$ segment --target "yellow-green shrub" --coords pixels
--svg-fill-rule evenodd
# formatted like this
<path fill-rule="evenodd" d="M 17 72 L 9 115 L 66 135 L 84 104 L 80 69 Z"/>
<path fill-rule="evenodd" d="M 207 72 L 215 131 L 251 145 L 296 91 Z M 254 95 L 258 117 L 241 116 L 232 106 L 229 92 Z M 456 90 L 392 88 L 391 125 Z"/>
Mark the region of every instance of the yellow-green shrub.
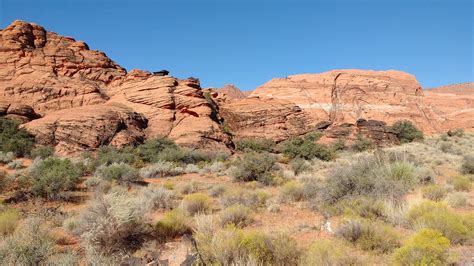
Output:
<path fill-rule="evenodd" d="M 468 178 L 464 176 L 454 176 L 450 181 L 455 191 L 462 191 L 469 192 L 471 188 L 471 180 Z"/>
<path fill-rule="evenodd" d="M 223 226 L 228 225 L 233 225 L 239 227 L 243 227 L 251 223 L 252 221 L 251 212 L 250 208 L 240 205 L 236 205 L 225 208 L 220 214 L 220 219 L 221 223 Z"/>
<path fill-rule="evenodd" d="M 304 189 L 303 184 L 297 182 L 297 181 L 293 180 L 284 184 L 281 189 L 281 195 L 282 199 L 290 201 L 300 201 L 304 199 Z"/>
<path fill-rule="evenodd" d="M 158 238 L 162 240 L 172 238 L 191 232 L 190 225 L 190 218 L 187 213 L 183 210 L 178 208 L 168 212 L 165 215 L 155 226 L 155 232 Z"/>
<path fill-rule="evenodd" d="M 206 194 L 202 193 L 194 193 L 188 195 L 184 197 L 181 204 L 184 210 L 188 211 L 189 213 L 193 215 L 197 213 L 205 213 L 209 211 L 211 207 L 212 199 L 211 197 Z"/>
<path fill-rule="evenodd" d="M 423 229 L 412 237 L 400 248 L 394 253 L 394 259 L 397 264 L 404 265 L 442 265 L 446 264 L 448 257 L 448 250 L 450 246 L 450 241 L 439 232 L 439 231 L 431 229 Z"/>
<path fill-rule="evenodd" d="M 411 223 L 416 226 L 421 226 L 425 228 L 431 228 L 439 231 L 453 243 L 461 243 L 465 241 L 469 238 L 469 231 L 464 222 L 463 217 L 449 210 L 446 204 L 441 202 L 438 203 L 430 201 L 425 201 L 417 205 L 415 205 L 408 211 L 408 218 Z"/>
<path fill-rule="evenodd" d="M 19 219 L 19 215 L 17 211 L 15 210 L 5 210 L 7 211 L 0 212 L 0 236 L 5 235 L 12 233 L 15 229 Z"/>

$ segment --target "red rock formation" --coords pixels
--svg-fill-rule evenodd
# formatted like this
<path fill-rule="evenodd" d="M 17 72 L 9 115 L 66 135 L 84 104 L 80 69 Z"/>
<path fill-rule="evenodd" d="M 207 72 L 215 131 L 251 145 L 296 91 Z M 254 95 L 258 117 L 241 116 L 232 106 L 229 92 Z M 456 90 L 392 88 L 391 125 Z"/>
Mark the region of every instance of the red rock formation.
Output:
<path fill-rule="evenodd" d="M 25 125 L 27 129 L 36 134 L 41 143 L 51 143 L 70 148 L 74 146 L 78 149 L 93 148 L 103 144 L 122 145 L 134 143 L 144 138 L 152 138 L 158 135 L 166 135 L 183 145 L 201 145 L 222 149 L 230 141 L 228 136 L 222 132 L 219 124 L 211 118 L 212 109 L 202 94 L 198 80 L 179 80 L 172 77 L 155 75 L 142 71 L 133 71 L 129 73 L 109 59 L 104 53 L 90 50 L 85 43 L 47 31 L 39 25 L 16 20 L 11 25 L 0 31 L 0 115 L 14 116 L 26 121 L 42 117 Z M 124 125 L 131 124 L 141 124 L 130 131 L 122 130 Z M 118 103 L 128 110 L 109 107 L 112 103 Z M 113 131 L 119 130 L 125 133 L 112 136 L 109 127 Z M 58 123 L 69 125 L 57 129 L 52 126 Z M 140 119 L 136 119 L 139 115 L 130 115 L 132 111 L 144 114 Z M 100 121 L 98 125 L 86 123 L 86 119 L 92 119 L 93 123 Z M 143 125 L 143 119 L 149 120 Z M 55 134 L 58 129 L 62 134 Z M 105 111 L 112 112 L 106 115 Z M 114 120 L 111 115 L 117 116 Z"/>
<path fill-rule="evenodd" d="M 420 85 L 413 76 L 403 72 L 397 71 L 336 70 L 319 74 L 308 74 L 291 76 L 284 78 L 273 79 L 255 90 L 251 95 L 267 98 L 283 99 L 294 103 L 310 114 L 312 120 L 317 122 L 328 121 L 333 126 L 347 123 L 355 125 L 358 119 L 375 120 L 383 121 L 389 124 L 401 119 L 411 120 L 427 133 L 440 132 L 453 126 L 446 124 L 447 118 L 443 112 L 438 112 L 429 97 L 425 97 Z M 472 104 L 464 104 L 463 107 L 472 108 Z"/>

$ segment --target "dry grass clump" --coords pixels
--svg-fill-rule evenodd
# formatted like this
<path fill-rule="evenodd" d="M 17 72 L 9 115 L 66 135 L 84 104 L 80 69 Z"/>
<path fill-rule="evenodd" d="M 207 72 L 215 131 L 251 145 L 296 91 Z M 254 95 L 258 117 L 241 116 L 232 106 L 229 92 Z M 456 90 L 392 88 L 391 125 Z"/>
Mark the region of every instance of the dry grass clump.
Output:
<path fill-rule="evenodd" d="M 227 191 L 227 187 L 221 184 L 217 184 L 217 185 L 212 186 L 210 190 L 208 192 L 210 196 L 214 197 L 218 197 L 222 195 Z"/>
<path fill-rule="evenodd" d="M 301 265 L 307 266 L 320 265 L 330 265 L 339 266 L 350 265 L 354 265 L 358 264 L 357 258 L 350 254 L 350 249 L 344 245 L 344 243 L 338 240 L 330 239 L 325 240 L 319 240 L 313 243 L 305 253 L 302 257 L 301 261 Z"/>
<path fill-rule="evenodd" d="M 447 195 L 446 200 L 447 203 L 452 207 L 456 208 L 460 207 L 464 207 L 468 205 L 468 194 L 464 192 L 455 192 Z"/>
<path fill-rule="evenodd" d="M 226 208 L 219 213 L 219 215 L 220 221 L 222 226 L 228 225 L 232 225 L 238 227 L 244 227 L 252 223 L 251 211 L 250 208 L 240 205 L 235 205 Z"/>
<path fill-rule="evenodd" d="M 297 243 L 291 238 L 284 234 L 277 234 L 273 236 L 262 233 L 263 232 L 239 230 L 234 227 L 216 228 L 211 219 L 207 218 L 200 221 L 195 232 L 195 236 L 199 252 L 204 264 L 245 265 L 297 265 L 300 256 L 300 252 L 297 247 Z"/>
<path fill-rule="evenodd" d="M 176 189 L 177 192 L 183 195 L 185 195 L 197 192 L 199 184 L 197 182 L 193 181 L 190 183 L 180 184 Z"/>
<path fill-rule="evenodd" d="M 192 215 L 199 213 L 206 213 L 210 211 L 211 210 L 212 198 L 206 194 L 202 193 L 194 193 L 188 195 L 184 197 L 181 203 L 181 207 L 185 210 Z"/>
<path fill-rule="evenodd" d="M 174 163 L 165 161 L 160 161 L 148 166 L 141 169 L 140 170 L 140 175 L 144 177 L 145 178 L 160 178 L 168 176 L 174 176 L 179 175 L 185 172 L 185 170 L 181 167 L 175 165 Z"/>
<path fill-rule="evenodd" d="M 257 208 L 265 205 L 266 201 L 269 196 L 266 192 L 257 190 L 249 190 L 236 188 L 236 189 L 227 190 L 222 196 L 219 200 L 221 206 L 225 208 L 234 205 L 241 205 L 246 206 L 252 208 Z"/>
<path fill-rule="evenodd" d="M 433 185 L 429 185 L 422 188 L 422 192 L 423 198 L 428 199 L 434 201 L 440 201 L 444 199 L 446 195 L 447 191 L 443 186 L 432 184 Z"/>
<path fill-rule="evenodd" d="M 454 190 L 459 191 L 469 192 L 471 189 L 471 180 L 467 177 L 459 175 L 454 177 L 449 180 L 449 184 L 453 186 Z"/>
<path fill-rule="evenodd" d="M 149 233 L 149 229 L 144 219 L 146 210 L 141 201 L 125 192 L 118 191 L 100 197 L 91 202 L 89 206 L 84 210 L 80 217 L 78 231 L 88 250 L 108 255 L 117 254 L 125 254 L 138 248 Z"/>
<path fill-rule="evenodd" d="M 294 180 L 293 180 L 284 184 L 281 188 L 280 196 L 282 200 L 287 201 L 295 202 L 296 201 L 301 201 L 305 199 L 304 186 L 304 185 Z"/>
<path fill-rule="evenodd" d="M 2 265 L 40 265 L 45 264 L 50 256 L 54 254 L 55 250 L 53 239 L 48 234 L 49 230 L 46 228 L 43 220 L 38 218 L 29 218 L 21 222 L 13 233 L 0 240 L 0 261 Z"/>

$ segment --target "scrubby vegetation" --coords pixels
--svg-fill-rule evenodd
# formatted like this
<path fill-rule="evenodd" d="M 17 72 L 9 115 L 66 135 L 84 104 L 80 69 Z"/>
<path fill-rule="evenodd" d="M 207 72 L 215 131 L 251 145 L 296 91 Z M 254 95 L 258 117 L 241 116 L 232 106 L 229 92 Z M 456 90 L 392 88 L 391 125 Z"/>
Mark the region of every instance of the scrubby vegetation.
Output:
<path fill-rule="evenodd" d="M 0 265 L 111 265 L 130 264 L 142 259 L 151 262 L 157 259 L 182 262 L 187 259 L 197 265 L 430 265 L 461 264 L 469 260 L 465 251 L 472 249 L 474 242 L 474 227 L 472 174 L 469 170 L 469 153 L 474 147 L 474 135 L 468 132 L 461 134 L 452 132 L 445 136 L 407 139 L 403 145 L 377 148 L 362 136 L 354 142 L 325 145 L 321 144 L 317 132 L 294 138 L 278 144 L 262 139 L 242 139 L 232 157 L 215 152 L 182 148 L 164 137 L 150 140 L 138 146 L 118 148 L 106 147 L 68 159 L 55 156 L 51 147 L 33 146 L 27 158 L 10 151 L 0 151 Z M 402 132 L 410 132 L 411 127 L 404 124 Z"/>
<path fill-rule="evenodd" d="M 393 124 L 392 128 L 397 136 L 401 143 L 406 143 L 414 141 L 423 139 L 423 134 L 411 121 L 405 120 L 401 120 L 403 121 L 398 121 Z"/>
<path fill-rule="evenodd" d="M 19 127 L 20 123 L 14 120 L 9 119 L 0 117 L 0 151 L 7 153 L 10 152 L 14 153 L 17 156 L 22 156 L 29 155 L 34 145 L 34 137 L 30 135 L 27 131 Z"/>

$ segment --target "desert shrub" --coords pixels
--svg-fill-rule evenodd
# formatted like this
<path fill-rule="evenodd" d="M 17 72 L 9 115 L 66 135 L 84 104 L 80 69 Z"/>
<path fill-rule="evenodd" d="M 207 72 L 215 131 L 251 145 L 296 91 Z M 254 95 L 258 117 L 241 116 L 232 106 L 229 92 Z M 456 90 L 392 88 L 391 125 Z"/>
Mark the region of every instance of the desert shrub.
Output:
<path fill-rule="evenodd" d="M 213 155 L 208 152 L 201 150 L 197 150 L 182 148 L 167 148 L 165 149 L 155 156 L 154 162 L 162 161 L 166 161 L 179 163 L 190 164 L 195 164 L 201 162 L 208 162 L 213 159 Z"/>
<path fill-rule="evenodd" d="M 7 164 L 8 168 L 13 169 L 19 169 L 23 168 L 23 161 L 21 159 L 17 159 L 12 161 L 11 162 Z"/>
<path fill-rule="evenodd" d="M 199 173 L 201 169 L 197 165 L 193 164 L 187 164 L 184 168 L 184 173 Z"/>
<path fill-rule="evenodd" d="M 271 183 L 272 178 L 271 173 L 272 169 L 275 167 L 276 159 L 273 155 L 266 153 L 245 153 L 242 158 L 237 158 L 234 162 L 235 168 L 231 171 L 231 175 L 235 180 L 240 181 L 258 181 L 262 183 L 267 184 Z"/>
<path fill-rule="evenodd" d="M 252 221 L 251 212 L 250 208 L 240 205 L 236 205 L 225 208 L 224 211 L 223 209 L 219 215 L 222 226 L 229 225 L 233 225 L 237 227 L 243 227 L 249 225 Z"/>
<path fill-rule="evenodd" d="M 10 181 L 10 179 L 8 177 L 6 172 L 1 170 L 0 171 L 0 193 L 1 193 L 6 190 L 9 185 Z"/>
<path fill-rule="evenodd" d="M 471 188 L 471 180 L 468 178 L 464 176 L 456 176 L 449 180 L 449 183 L 453 186 L 454 190 L 459 191 L 469 192 Z"/>
<path fill-rule="evenodd" d="M 461 128 L 457 128 L 459 129 L 448 130 L 446 134 L 450 137 L 463 137 L 464 135 L 464 130 Z"/>
<path fill-rule="evenodd" d="M 413 173 L 413 165 L 402 159 L 386 154 L 377 154 L 369 156 L 356 158 L 348 164 L 342 162 L 331 170 L 327 179 L 323 185 L 319 198 L 324 203 L 329 204 L 333 204 L 341 200 L 362 196 L 368 197 L 374 199 L 385 199 L 394 201 L 398 201 L 418 182 L 417 178 Z"/>
<path fill-rule="evenodd" d="M 433 184 L 431 185 L 425 186 L 422 190 L 423 198 L 424 198 L 435 201 L 439 201 L 443 200 L 446 195 L 446 189 L 439 185 Z"/>
<path fill-rule="evenodd" d="M 227 189 L 226 186 L 219 184 L 215 185 L 208 191 L 209 195 L 213 197 L 218 197 L 222 195 L 226 192 Z"/>
<path fill-rule="evenodd" d="M 165 137 L 159 137 L 159 138 L 148 140 L 143 143 L 136 148 L 137 153 L 144 162 L 159 162 L 158 155 L 166 149 L 172 150 L 173 149 L 179 149 L 179 147 L 171 140 Z"/>
<path fill-rule="evenodd" d="M 373 220 L 380 219 L 384 220 L 386 215 L 387 207 L 385 202 L 381 200 L 376 200 L 365 197 L 361 196 L 363 197 L 359 197 L 341 202 L 341 205 L 344 209 L 345 214 L 351 216 L 358 216 L 364 218 Z"/>
<path fill-rule="evenodd" d="M 360 152 L 365 151 L 371 149 L 373 149 L 375 145 L 374 145 L 373 141 L 361 135 L 358 135 L 356 140 L 354 141 L 350 147 L 353 151 Z"/>
<path fill-rule="evenodd" d="M 468 154 L 470 155 L 465 155 L 463 158 L 461 169 L 462 172 L 466 174 L 474 174 L 474 155 L 472 154 Z"/>
<path fill-rule="evenodd" d="M 105 180 L 110 181 L 116 181 L 120 184 L 128 184 L 142 180 L 137 170 L 131 166 L 125 163 L 113 163 L 109 165 L 102 165 L 95 170 L 94 176 L 97 176 Z"/>
<path fill-rule="evenodd" d="M 204 174 L 211 173 L 220 176 L 220 175 L 224 175 L 226 170 L 227 170 L 227 166 L 226 163 L 219 161 L 215 161 L 210 164 L 205 164 L 199 172 L 200 174 Z"/>
<path fill-rule="evenodd" d="M 176 166 L 174 163 L 170 162 L 163 161 L 159 161 L 149 166 L 145 167 L 140 170 L 140 174 L 145 178 L 159 178 L 167 176 L 174 176 L 182 174 L 184 172 L 183 168 Z"/>
<path fill-rule="evenodd" d="M 80 226 L 80 222 L 78 218 L 73 216 L 74 217 L 69 217 L 63 220 L 62 227 L 69 232 L 73 232 L 74 233 Z"/>
<path fill-rule="evenodd" d="M 176 198 L 173 192 L 164 188 L 159 188 L 147 187 L 141 189 L 136 193 L 138 193 L 139 201 L 141 201 L 142 206 L 147 210 L 167 209 L 171 209 L 175 206 L 175 202 Z"/>
<path fill-rule="evenodd" d="M 430 201 L 425 201 L 411 207 L 408 213 L 408 218 L 411 223 L 416 226 L 420 226 L 423 228 L 431 228 L 439 231 L 453 243 L 461 243 L 465 241 L 469 238 L 469 230 L 464 223 L 463 217 L 449 210 L 445 204 L 441 202 L 438 203 Z"/>
<path fill-rule="evenodd" d="M 244 138 L 239 140 L 235 141 L 235 144 L 236 150 L 245 152 L 249 152 L 253 151 L 258 152 L 272 152 L 273 148 L 275 144 L 272 140 L 263 138 Z"/>
<path fill-rule="evenodd" d="M 51 199 L 58 199 L 64 196 L 64 192 L 70 191 L 74 189 L 79 181 L 80 173 L 79 169 L 68 159 L 63 159 L 52 157 L 43 160 L 39 160 L 30 166 L 28 175 L 31 185 L 30 189 L 33 195 Z"/>
<path fill-rule="evenodd" d="M 51 266 L 55 266 L 72 265 L 76 266 L 80 265 L 81 258 L 80 256 L 76 251 L 66 250 L 66 251 L 54 254 L 47 259 L 46 265 Z M 93 264 L 96 265 L 98 264 Z"/>
<path fill-rule="evenodd" d="M 447 195 L 446 200 L 447 203 L 451 206 L 456 208 L 457 207 L 463 207 L 467 205 L 468 203 L 468 198 L 467 193 L 461 192 L 455 192 Z"/>
<path fill-rule="evenodd" d="M 50 146 L 37 146 L 31 150 L 31 158 L 35 159 L 35 158 L 39 157 L 40 158 L 45 159 L 52 156 L 54 153 L 54 147 Z"/>
<path fill-rule="evenodd" d="M 280 144 L 279 150 L 286 156 L 290 158 L 301 158 L 309 160 L 316 158 L 326 161 L 332 160 L 335 157 L 331 149 L 326 146 L 326 145 L 314 142 L 313 138 L 303 137 L 295 137 L 285 141 Z"/>
<path fill-rule="evenodd" d="M 390 227 L 386 225 L 375 222 L 371 222 L 352 220 L 348 220 L 336 230 L 336 235 L 352 243 L 354 243 L 362 249 L 368 251 L 373 251 L 379 253 L 387 253 L 400 246 L 400 236 Z"/>
<path fill-rule="evenodd" d="M 2 265 L 43 265 L 54 252 L 54 242 L 48 234 L 49 230 L 44 227 L 44 221 L 38 218 L 29 218 L 20 223 L 14 233 L 0 240 L 0 261 Z"/>
<path fill-rule="evenodd" d="M 439 232 L 431 229 L 423 229 L 413 236 L 400 248 L 395 251 L 394 256 L 394 260 L 401 265 L 446 265 L 449 255 L 448 250 L 450 246 L 450 241 Z"/>
<path fill-rule="evenodd" d="M 206 194 L 200 193 L 194 193 L 188 195 L 184 197 L 181 204 L 182 208 L 188 212 L 193 215 L 199 213 L 204 213 L 209 212 L 211 208 L 212 198 Z"/>
<path fill-rule="evenodd" d="M 197 192 L 198 190 L 198 183 L 194 181 L 193 182 L 181 184 L 178 187 L 177 185 L 176 191 L 181 194 L 184 195 L 185 195 Z"/>
<path fill-rule="evenodd" d="M 163 218 L 155 224 L 155 234 L 160 240 L 164 240 L 173 238 L 191 232 L 190 222 L 191 222 L 190 218 L 187 212 L 182 209 L 178 208 L 171 211 L 167 212 Z"/>
<path fill-rule="evenodd" d="M 15 159 L 15 155 L 14 153 L 10 151 L 11 152 L 6 152 L 0 151 L 0 163 L 5 164 L 6 164 L 10 162 Z"/>
<path fill-rule="evenodd" d="M 303 184 L 299 183 L 298 182 L 293 180 L 288 182 L 282 186 L 280 195 L 283 200 L 290 201 L 300 201 L 304 199 L 304 189 Z"/>
<path fill-rule="evenodd" d="M 32 148 L 34 144 L 34 137 L 30 134 L 24 129 L 19 127 L 20 123 L 16 121 L 2 117 L 0 117 L 0 151 L 7 152 L 11 152 L 18 156 L 22 156 L 29 155 Z"/>
<path fill-rule="evenodd" d="M 311 169 L 310 165 L 306 160 L 299 158 L 295 158 L 290 161 L 291 170 L 292 169 L 295 175 L 298 175 L 302 173 Z"/>
<path fill-rule="evenodd" d="M 401 143 L 406 143 L 411 142 L 417 140 L 423 139 L 423 134 L 411 121 L 405 120 L 401 120 L 403 121 L 398 121 L 396 122 L 391 126 L 397 136 L 397 137 Z"/>
<path fill-rule="evenodd" d="M 219 201 L 222 207 L 228 207 L 234 205 L 243 205 L 252 208 L 256 208 L 264 205 L 269 195 L 262 191 L 256 191 L 240 189 L 232 189 L 226 191 Z"/>
<path fill-rule="evenodd" d="M 329 240 L 319 240 L 311 244 L 309 248 L 302 257 L 301 261 L 301 265 L 307 266 L 320 265 L 331 265 L 335 266 L 354 265 L 354 257 L 348 255 L 350 251 L 343 243 L 337 240 L 327 239 Z"/>
<path fill-rule="evenodd" d="M 15 229 L 19 220 L 19 215 L 17 211 L 13 210 L 3 210 L 5 211 L 0 211 L 0 237 L 9 234 L 11 234 Z"/>
<path fill-rule="evenodd" d="M 330 144 L 332 145 L 330 146 L 332 150 L 337 152 L 338 151 L 343 151 L 347 149 L 348 148 L 344 139 L 338 139 L 334 142 Z"/>
<path fill-rule="evenodd" d="M 88 207 L 82 212 L 80 216 L 78 232 L 86 245 L 93 251 L 107 255 L 116 254 L 126 254 L 131 251 L 138 249 L 141 245 L 145 238 L 149 233 L 149 229 L 145 223 L 144 218 L 146 209 L 142 207 L 142 202 L 136 198 L 131 196 L 127 193 L 122 191 L 108 194 L 99 197 L 92 201 Z"/>

